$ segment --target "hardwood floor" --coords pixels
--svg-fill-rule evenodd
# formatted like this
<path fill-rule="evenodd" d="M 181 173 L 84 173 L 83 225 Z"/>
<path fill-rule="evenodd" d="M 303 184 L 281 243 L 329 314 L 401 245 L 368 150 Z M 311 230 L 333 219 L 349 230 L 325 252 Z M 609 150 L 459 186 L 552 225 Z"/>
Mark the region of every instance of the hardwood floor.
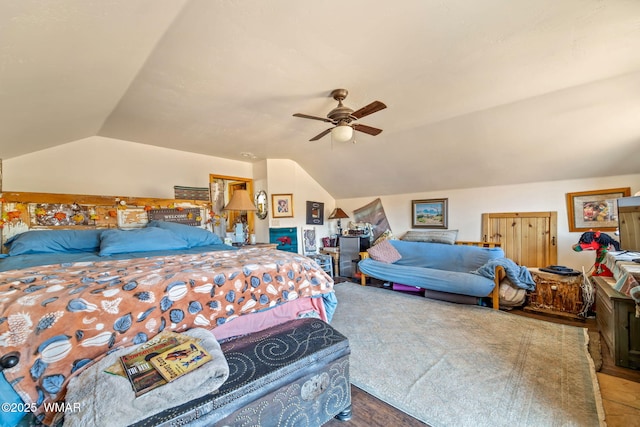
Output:
<path fill-rule="evenodd" d="M 602 347 L 602 367 L 597 374 L 607 426 L 612 427 L 640 427 L 640 370 L 634 370 L 616 366 L 604 341 L 600 339 Z M 333 420 L 324 425 L 332 427 L 422 426 L 426 425 L 352 385 L 352 407 L 353 415 L 351 420 L 345 422 Z M 579 321 L 542 315 L 525 311 L 520 309 L 513 309 L 510 313 L 537 319 L 541 321 L 548 321 L 586 328 L 590 331 L 598 332 L 595 319 L 591 318 L 584 321 Z M 375 282 L 372 286 L 381 286 Z"/>

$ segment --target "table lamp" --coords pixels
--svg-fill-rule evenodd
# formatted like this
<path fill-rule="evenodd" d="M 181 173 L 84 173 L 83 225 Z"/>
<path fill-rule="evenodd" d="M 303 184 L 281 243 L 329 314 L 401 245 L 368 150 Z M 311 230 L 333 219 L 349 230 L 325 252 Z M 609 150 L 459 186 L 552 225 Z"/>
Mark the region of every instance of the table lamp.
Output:
<path fill-rule="evenodd" d="M 350 217 L 340 208 L 335 208 L 333 212 L 330 215 L 328 219 L 337 219 L 338 235 L 338 236 L 342 236 L 341 219 L 348 218 Z"/>
<path fill-rule="evenodd" d="M 233 192 L 230 202 L 223 208 L 228 211 L 237 211 L 241 212 L 246 211 L 258 211 L 251 199 L 247 190 L 238 189 Z M 242 221 L 240 217 L 234 226 L 235 230 L 234 232 L 236 243 L 241 245 L 247 242 L 245 229 L 246 225 Z"/>

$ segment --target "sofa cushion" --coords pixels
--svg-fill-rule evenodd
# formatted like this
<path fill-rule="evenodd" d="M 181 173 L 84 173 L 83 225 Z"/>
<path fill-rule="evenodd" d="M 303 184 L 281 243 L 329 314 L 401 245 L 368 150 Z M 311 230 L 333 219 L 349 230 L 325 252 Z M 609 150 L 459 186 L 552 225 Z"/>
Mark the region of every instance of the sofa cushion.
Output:
<path fill-rule="evenodd" d="M 500 248 L 488 248 L 472 246 L 458 245 L 446 245 L 437 243 L 402 241 L 404 240 L 391 240 L 390 242 L 398 251 L 402 257 L 393 265 L 402 265 L 416 267 L 423 267 L 467 273 L 471 273 L 484 265 L 490 260 L 500 258 L 504 258 L 504 251 Z M 405 282 L 398 281 L 400 284 Z"/>
<path fill-rule="evenodd" d="M 421 242 L 440 243 L 453 245 L 457 239 L 458 230 L 432 230 L 430 231 L 409 231 L 400 239 L 407 241 Z"/>
<path fill-rule="evenodd" d="M 389 241 L 390 240 L 384 240 L 379 243 L 375 245 L 367 250 L 371 258 L 375 260 L 387 263 L 393 263 L 401 259 L 401 255 Z"/>

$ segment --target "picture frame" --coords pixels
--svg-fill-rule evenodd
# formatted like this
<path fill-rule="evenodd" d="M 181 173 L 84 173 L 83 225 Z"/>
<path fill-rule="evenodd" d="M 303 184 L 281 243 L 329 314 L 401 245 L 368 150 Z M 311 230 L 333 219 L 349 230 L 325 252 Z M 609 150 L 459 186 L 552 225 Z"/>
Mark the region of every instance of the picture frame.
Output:
<path fill-rule="evenodd" d="M 313 225 L 323 225 L 324 219 L 324 203 L 320 202 L 306 201 L 306 224 Z"/>
<path fill-rule="evenodd" d="M 293 194 L 272 194 L 272 218 L 285 218 L 294 216 L 293 207 Z"/>
<path fill-rule="evenodd" d="M 302 228 L 303 246 L 303 255 L 316 254 L 318 249 L 315 226 L 311 228 Z"/>
<path fill-rule="evenodd" d="M 438 198 L 436 199 L 430 199 L 412 200 L 411 210 L 412 218 L 411 224 L 412 228 L 448 229 L 448 198 Z"/>
<path fill-rule="evenodd" d="M 583 232 L 591 230 L 606 231 L 615 231 L 618 226 L 617 198 L 630 196 L 630 187 L 618 188 L 598 190 L 567 193 L 566 198 L 569 227 L 569 232 Z"/>

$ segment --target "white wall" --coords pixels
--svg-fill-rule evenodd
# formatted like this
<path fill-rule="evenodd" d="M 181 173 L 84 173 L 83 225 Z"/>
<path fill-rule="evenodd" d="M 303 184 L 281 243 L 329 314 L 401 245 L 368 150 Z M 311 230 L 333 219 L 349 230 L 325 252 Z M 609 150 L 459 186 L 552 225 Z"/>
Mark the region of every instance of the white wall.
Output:
<path fill-rule="evenodd" d="M 286 159 L 267 159 L 269 206 L 270 210 L 269 219 L 270 227 L 298 227 L 299 252 L 302 253 L 302 246 L 301 229 L 315 227 L 318 246 L 321 246 L 320 238 L 330 236 L 329 222 L 327 218 L 335 206 L 335 199 L 323 188 L 303 169 L 296 162 Z M 273 209 L 271 198 L 271 194 L 293 194 L 293 218 L 280 218 L 274 219 L 271 214 Z M 307 201 L 324 203 L 324 225 L 306 225 L 306 205 Z"/>
<path fill-rule="evenodd" d="M 253 188 L 255 193 L 263 189 L 269 197 L 267 170 L 267 160 L 261 161 L 253 164 Z M 267 217 L 261 221 L 256 215 L 254 222 L 254 232 L 257 242 L 269 242 L 269 219 L 271 214 L 270 205 L 270 201 L 268 201 L 268 207 L 269 211 Z"/>
<path fill-rule="evenodd" d="M 91 137 L 52 148 L 3 161 L 3 191 L 14 191 L 106 195 L 169 198 L 174 198 L 174 185 L 201 187 L 209 187 L 209 174 L 233 176 L 254 179 L 254 191 L 265 190 L 269 196 L 269 217 L 263 221 L 256 218 L 254 231 L 258 242 L 269 242 L 269 227 L 306 227 L 306 200 L 325 203 L 325 225 L 315 227 L 318 238 L 330 235 L 326 219 L 336 202 L 314 179 L 295 162 L 288 160 L 267 160 L 255 163 L 244 162 L 162 148 L 120 140 L 101 137 Z M 272 220 L 270 195 L 276 193 L 292 193 L 294 203 L 294 217 Z"/>
<path fill-rule="evenodd" d="M 318 239 L 336 232 L 336 221 L 326 219 L 335 206 L 339 206 L 352 216 L 354 210 L 372 201 L 375 197 L 335 200 L 304 170 L 294 161 L 282 159 L 270 159 L 255 164 L 190 153 L 101 137 L 92 137 L 27 155 L 3 160 L 3 191 L 43 192 L 114 195 L 146 197 L 173 198 L 173 185 L 208 187 L 210 173 L 224 175 L 254 178 L 255 190 L 264 189 L 268 193 L 271 206 L 271 194 L 294 194 L 294 217 L 274 220 L 270 212 L 267 220 L 256 220 L 257 241 L 268 241 L 268 227 L 306 227 L 306 200 L 325 203 L 324 225 L 315 227 Z M 591 267 L 595 258 L 593 253 L 576 253 L 570 249 L 582 233 L 569 233 L 565 197 L 565 193 L 630 186 L 632 194 L 640 190 L 640 174 L 621 176 L 455 190 L 380 196 L 393 232 L 398 236 L 411 228 L 411 200 L 427 198 L 448 198 L 449 215 L 448 220 L 449 229 L 459 229 L 459 240 L 479 240 L 481 231 L 481 214 L 494 212 L 543 211 L 558 211 L 558 263 L 578 269 Z M 343 220 L 343 227 L 350 220 Z"/>
<path fill-rule="evenodd" d="M 252 178 L 252 163 L 238 161 L 162 148 L 120 140 L 95 136 L 15 158 L 3 160 L 3 191 L 14 191 L 133 196 L 141 197 L 174 198 L 173 185 L 201 187 L 209 187 L 209 173 Z"/>
<path fill-rule="evenodd" d="M 640 190 L 640 174 L 610 177 L 501 186 L 394 195 L 390 196 L 380 196 L 387 218 L 394 234 L 399 237 L 411 228 L 411 201 L 417 199 L 448 198 L 448 229 L 459 229 L 458 240 L 481 241 L 481 213 L 557 211 L 558 216 L 558 264 L 567 266 L 580 270 L 583 265 L 587 271 L 595 261 L 595 252 L 574 252 L 571 246 L 577 242 L 581 233 L 569 232 L 565 193 L 623 187 L 631 187 L 631 195 Z M 354 210 L 374 200 L 377 197 L 336 200 L 336 205 L 341 207 L 351 217 Z"/>

